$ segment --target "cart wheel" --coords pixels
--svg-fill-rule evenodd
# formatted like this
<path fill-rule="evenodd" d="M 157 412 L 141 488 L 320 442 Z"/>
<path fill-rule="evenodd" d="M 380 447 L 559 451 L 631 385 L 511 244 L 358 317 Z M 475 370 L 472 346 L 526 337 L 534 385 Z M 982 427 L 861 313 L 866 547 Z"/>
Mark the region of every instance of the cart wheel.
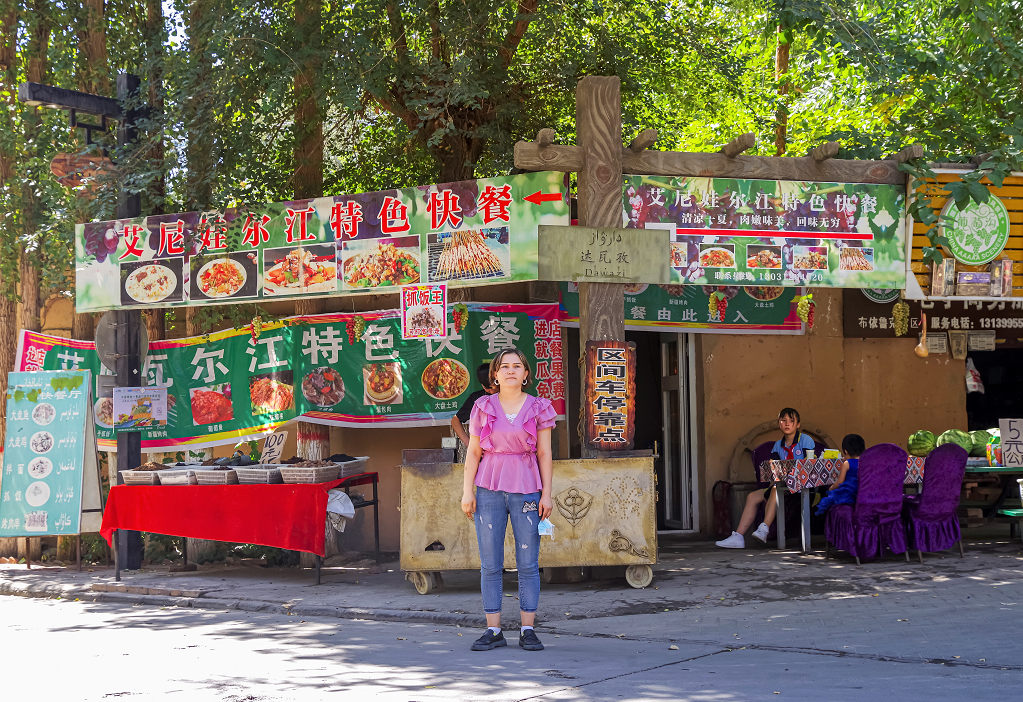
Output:
<path fill-rule="evenodd" d="M 639 589 L 647 587 L 651 584 L 653 577 L 653 573 L 652 568 L 648 565 L 632 565 L 627 567 L 626 572 L 626 580 L 631 587 Z"/>
<path fill-rule="evenodd" d="M 426 572 L 416 571 L 408 573 L 408 577 L 419 594 L 423 595 L 431 593 L 436 587 L 436 581 L 432 572 Z"/>
<path fill-rule="evenodd" d="M 433 580 L 434 590 L 438 590 L 443 589 L 444 584 L 441 572 L 434 571 L 429 573 Z"/>
<path fill-rule="evenodd" d="M 549 585 L 553 583 L 555 578 L 554 577 L 553 568 L 548 567 L 540 568 L 540 574 L 541 582 L 545 585 Z"/>

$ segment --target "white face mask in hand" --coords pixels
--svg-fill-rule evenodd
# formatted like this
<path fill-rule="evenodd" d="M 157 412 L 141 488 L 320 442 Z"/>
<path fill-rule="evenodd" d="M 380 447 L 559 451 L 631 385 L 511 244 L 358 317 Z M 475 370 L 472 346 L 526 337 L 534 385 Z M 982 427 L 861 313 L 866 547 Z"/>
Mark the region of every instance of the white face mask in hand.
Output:
<path fill-rule="evenodd" d="M 546 518 L 545 518 L 539 522 L 538 527 L 538 532 L 540 536 L 549 535 L 554 541 L 554 525 Z"/>

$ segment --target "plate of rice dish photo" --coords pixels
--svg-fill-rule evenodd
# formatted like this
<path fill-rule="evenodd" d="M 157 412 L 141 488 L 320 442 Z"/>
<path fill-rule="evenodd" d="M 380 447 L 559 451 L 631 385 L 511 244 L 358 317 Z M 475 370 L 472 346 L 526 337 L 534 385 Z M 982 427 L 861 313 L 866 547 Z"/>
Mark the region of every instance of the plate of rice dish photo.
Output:
<path fill-rule="evenodd" d="M 124 282 L 125 293 L 133 300 L 140 303 L 155 303 L 166 299 L 175 289 L 177 285 L 177 276 L 173 270 L 166 266 L 158 264 L 147 264 L 135 269 L 128 274 Z"/>

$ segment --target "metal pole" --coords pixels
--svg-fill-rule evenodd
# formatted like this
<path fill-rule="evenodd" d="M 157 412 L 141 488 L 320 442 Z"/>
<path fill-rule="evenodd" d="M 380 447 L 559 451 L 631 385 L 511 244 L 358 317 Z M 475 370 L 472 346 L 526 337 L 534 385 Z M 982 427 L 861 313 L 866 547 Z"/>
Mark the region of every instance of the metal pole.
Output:
<path fill-rule="evenodd" d="M 136 387 L 141 385 L 141 365 L 139 339 L 142 322 L 140 310 L 118 310 L 115 334 L 116 362 L 116 387 Z M 124 149 L 134 143 L 138 137 L 137 121 L 142 115 L 142 110 L 127 103 L 137 99 L 140 80 L 136 75 L 122 73 L 117 76 L 117 98 L 124 111 L 124 117 L 118 125 L 118 144 L 124 158 Z M 119 431 L 117 435 L 117 461 L 118 469 L 117 484 L 124 484 L 119 471 L 133 468 L 141 464 L 141 431 Z M 141 533 L 136 531 L 122 531 L 117 543 L 119 557 L 117 571 L 121 569 L 135 570 L 141 567 L 143 548 Z M 141 203 L 139 194 L 129 192 L 122 181 L 116 216 L 119 220 L 141 216 Z"/>

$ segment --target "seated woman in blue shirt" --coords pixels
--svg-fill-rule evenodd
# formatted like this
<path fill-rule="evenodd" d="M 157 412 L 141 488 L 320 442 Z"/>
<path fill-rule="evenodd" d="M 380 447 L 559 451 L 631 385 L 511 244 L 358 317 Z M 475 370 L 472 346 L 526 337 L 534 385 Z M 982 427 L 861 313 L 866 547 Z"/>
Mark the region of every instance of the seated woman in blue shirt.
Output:
<path fill-rule="evenodd" d="M 771 486 L 765 490 L 752 492 L 747 497 L 743 512 L 737 528 L 728 538 L 715 542 L 718 547 L 740 549 L 745 547 L 744 533 L 751 527 L 756 516 L 759 505 L 766 501 L 764 519 L 753 533 L 754 537 L 766 543 L 769 529 L 775 518 L 777 504 L 774 495 L 775 487 Z M 772 450 L 772 458 L 780 460 L 799 460 L 806 457 L 806 451 L 814 451 L 815 443 L 813 439 L 800 431 L 800 416 L 797 410 L 790 408 L 785 408 L 780 411 L 778 418 L 778 425 L 783 434 L 782 438 L 776 441 Z"/>

